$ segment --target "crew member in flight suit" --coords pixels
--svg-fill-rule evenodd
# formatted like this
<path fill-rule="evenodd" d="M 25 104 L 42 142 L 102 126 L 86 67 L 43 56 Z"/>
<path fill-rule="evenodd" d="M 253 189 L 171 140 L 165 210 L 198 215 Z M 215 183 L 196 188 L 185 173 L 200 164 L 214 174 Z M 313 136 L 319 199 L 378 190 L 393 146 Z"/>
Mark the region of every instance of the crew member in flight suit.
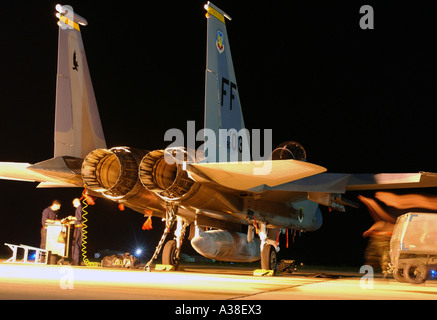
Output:
<path fill-rule="evenodd" d="M 46 246 L 46 239 L 47 231 L 45 227 L 46 223 L 46 222 L 51 223 L 55 222 L 57 219 L 57 213 L 61 207 L 61 204 L 59 200 L 53 200 L 51 205 L 43 210 L 41 224 L 42 222 L 41 235 L 41 239 L 40 248 L 45 250 Z"/>
<path fill-rule="evenodd" d="M 82 218 L 82 206 L 80 202 L 80 199 L 76 198 L 73 201 L 73 206 L 76 208 L 75 213 L 75 227 L 73 235 L 72 250 L 72 260 L 71 264 L 76 265 L 80 265 L 80 254 L 82 242 L 83 229 Z"/>

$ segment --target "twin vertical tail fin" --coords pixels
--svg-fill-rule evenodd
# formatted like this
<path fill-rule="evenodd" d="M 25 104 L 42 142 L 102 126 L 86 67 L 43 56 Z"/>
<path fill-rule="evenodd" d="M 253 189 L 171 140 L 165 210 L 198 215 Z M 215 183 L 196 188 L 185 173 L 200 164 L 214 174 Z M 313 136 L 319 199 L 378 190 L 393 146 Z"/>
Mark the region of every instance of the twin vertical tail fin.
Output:
<path fill-rule="evenodd" d="M 56 5 L 59 29 L 58 50 L 58 63 L 56 97 L 55 132 L 54 157 L 67 156 L 83 158 L 91 151 L 98 148 L 106 148 L 106 144 L 95 97 L 80 30 L 80 25 L 86 26 L 88 21 L 73 12 L 72 6 Z"/>
<path fill-rule="evenodd" d="M 67 156 L 83 158 L 94 149 L 106 148 L 106 144 L 96 102 L 81 35 L 80 26 L 86 26 L 88 21 L 76 14 L 70 6 L 56 5 L 59 29 L 58 52 L 58 64 L 56 98 L 55 133 L 54 157 Z M 229 16 L 209 2 L 205 6 L 207 13 L 207 54 L 205 104 L 205 128 L 214 134 L 214 140 L 209 134 L 206 138 L 205 149 L 207 162 L 226 162 L 230 160 L 250 160 L 250 153 L 247 157 L 249 138 L 245 130 L 239 95 L 225 22 L 226 19 L 230 20 Z"/>
<path fill-rule="evenodd" d="M 209 130 L 215 141 L 207 141 L 212 137 L 205 131 L 205 155 L 207 162 L 225 162 L 235 160 L 250 160 L 250 156 L 242 150 L 248 150 L 248 136 L 245 130 L 244 121 L 240 101 L 237 83 L 233 65 L 229 42 L 225 23 L 226 19 L 231 20 L 229 16 L 210 2 L 205 5 L 207 21 L 207 57 L 206 76 L 205 99 L 205 129 Z"/>
<path fill-rule="evenodd" d="M 83 186 L 82 178 L 80 174 L 82 161 L 88 153 L 97 148 L 105 148 L 106 144 L 98 111 L 84 49 L 79 25 L 87 25 L 87 20 L 74 13 L 70 6 L 56 5 L 59 29 L 58 52 L 58 65 L 56 95 L 55 128 L 54 143 L 54 158 L 34 164 L 11 162 L 0 162 L 0 179 L 41 182 L 37 187 L 70 187 Z"/>

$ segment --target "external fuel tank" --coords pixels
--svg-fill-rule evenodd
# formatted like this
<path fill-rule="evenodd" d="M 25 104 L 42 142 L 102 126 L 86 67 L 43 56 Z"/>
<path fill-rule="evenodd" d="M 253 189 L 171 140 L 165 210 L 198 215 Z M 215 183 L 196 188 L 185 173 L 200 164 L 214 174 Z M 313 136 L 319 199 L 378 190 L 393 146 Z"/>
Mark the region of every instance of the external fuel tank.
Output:
<path fill-rule="evenodd" d="M 238 232 L 219 230 L 204 231 L 198 227 L 195 237 L 191 241 L 192 247 L 202 256 L 220 261 L 243 262 L 252 262 L 260 259 L 260 238 L 253 238 L 251 242 L 248 242 L 247 234 Z"/>

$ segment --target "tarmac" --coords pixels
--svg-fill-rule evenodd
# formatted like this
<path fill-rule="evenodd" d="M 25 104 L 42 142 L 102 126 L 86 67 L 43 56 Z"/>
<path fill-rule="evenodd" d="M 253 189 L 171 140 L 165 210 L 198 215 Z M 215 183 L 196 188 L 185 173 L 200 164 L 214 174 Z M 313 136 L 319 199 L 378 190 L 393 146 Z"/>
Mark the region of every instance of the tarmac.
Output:
<path fill-rule="evenodd" d="M 437 280 L 429 280 L 423 285 L 414 285 L 407 283 L 400 283 L 393 279 L 384 279 L 380 276 L 365 273 L 337 270 L 316 270 L 312 269 L 300 270 L 280 276 L 253 276 L 253 268 L 248 267 L 204 265 L 184 265 L 184 271 L 155 271 L 147 272 L 141 269 L 104 268 L 71 266 L 0 263 L 0 299 L 5 300 L 171 300 L 228 300 L 342 300 L 437 300 Z"/>

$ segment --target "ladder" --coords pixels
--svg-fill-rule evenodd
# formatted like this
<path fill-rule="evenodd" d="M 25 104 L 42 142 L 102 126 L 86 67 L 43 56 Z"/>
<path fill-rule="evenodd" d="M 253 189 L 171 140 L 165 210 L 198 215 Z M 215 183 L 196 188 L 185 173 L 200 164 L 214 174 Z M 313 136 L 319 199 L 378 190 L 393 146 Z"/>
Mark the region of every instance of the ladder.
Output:
<path fill-rule="evenodd" d="M 31 246 L 21 244 L 19 245 L 14 244 L 4 243 L 6 245 L 11 249 L 13 254 L 12 257 L 5 261 L 3 262 L 8 263 L 22 263 L 43 264 L 47 264 L 47 250 Z M 17 261 L 17 253 L 18 249 L 23 249 L 24 251 L 24 255 L 22 260 L 21 261 Z M 33 261 L 29 261 L 29 251 L 35 251 L 35 260 Z"/>

